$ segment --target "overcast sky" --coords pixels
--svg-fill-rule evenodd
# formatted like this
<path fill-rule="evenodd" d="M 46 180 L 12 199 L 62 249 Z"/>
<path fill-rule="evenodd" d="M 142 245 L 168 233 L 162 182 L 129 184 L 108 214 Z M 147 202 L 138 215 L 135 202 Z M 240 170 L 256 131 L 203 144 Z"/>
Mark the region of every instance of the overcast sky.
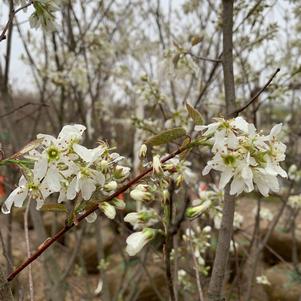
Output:
<path fill-rule="evenodd" d="M 21 41 L 17 31 L 15 30 L 13 35 L 12 54 L 12 61 L 10 72 L 11 83 L 20 90 L 25 91 L 23 90 L 31 91 L 33 90 L 32 77 L 30 70 L 28 66 L 22 62 L 21 57 L 22 53 L 24 53 L 24 49 Z M 284 9 L 288 7 L 288 2 L 284 0 L 278 0 L 276 6 L 274 10 L 269 12 L 267 18 L 271 19 L 277 19 L 280 25 L 285 23 L 283 22 L 284 15 Z M 25 32 L 30 29 L 28 19 L 32 11 L 30 7 L 26 13 L 20 12 L 17 17 L 18 22 L 22 24 L 22 31 Z M 2 3 L 4 2 L 0 0 L 0 28 L 2 28 L 7 20 L 7 15 L 8 11 L 7 6 Z M 5 51 L 6 47 L 6 42 L 2 41 L 0 44 L 0 61 L 3 65 Z M 173 6 L 181 5 L 184 0 L 175 0 L 172 2 Z M 40 30 L 31 29 L 31 34 L 40 36 Z M 163 5 L 167 5 L 168 1 L 162 1 Z"/>

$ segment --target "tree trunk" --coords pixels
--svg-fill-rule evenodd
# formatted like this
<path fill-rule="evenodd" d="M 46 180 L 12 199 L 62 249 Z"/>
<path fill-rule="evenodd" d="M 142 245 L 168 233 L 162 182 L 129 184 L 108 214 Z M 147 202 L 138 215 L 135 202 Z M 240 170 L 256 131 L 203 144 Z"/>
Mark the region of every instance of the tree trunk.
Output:
<path fill-rule="evenodd" d="M 229 253 L 230 244 L 233 230 L 233 223 L 235 208 L 235 201 L 234 197 L 229 195 L 229 187 L 225 192 L 225 196 L 222 221 L 221 227 L 219 232 L 218 241 L 214 263 L 208 291 L 208 299 L 211 301 L 223 301 L 223 288 Z M 235 109 L 235 91 L 233 71 L 233 40 L 232 42 L 233 34 L 233 4 L 234 0 L 223 0 L 223 66 L 225 98 L 226 106 L 226 114 L 228 118 Z"/>

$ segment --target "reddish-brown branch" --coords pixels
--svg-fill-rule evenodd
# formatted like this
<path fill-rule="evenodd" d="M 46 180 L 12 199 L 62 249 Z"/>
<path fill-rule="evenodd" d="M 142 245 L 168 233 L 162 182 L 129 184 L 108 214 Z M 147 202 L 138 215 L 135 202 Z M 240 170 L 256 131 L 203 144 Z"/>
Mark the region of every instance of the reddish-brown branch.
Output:
<path fill-rule="evenodd" d="M 39 257 L 43 253 L 55 242 L 64 235 L 68 231 L 75 226 L 74 221 L 71 225 L 66 225 L 51 238 L 48 238 L 45 242 L 41 244 L 35 252 L 25 261 L 10 274 L 9 274 L 6 281 L 11 281 L 24 269 Z M 111 200 L 127 190 L 141 179 L 151 172 L 153 168 L 149 167 L 136 177 L 123 186 L 119 189 L 113 194 L 105 199 L 104 202 L 112 201 Z M 76 225 L 99 208 L 97 203 L 83 214 L 76 218 Z M 169 160 L 187 149 L 185 147 L 178 149 L 161 160 L 161 164 Z"/>

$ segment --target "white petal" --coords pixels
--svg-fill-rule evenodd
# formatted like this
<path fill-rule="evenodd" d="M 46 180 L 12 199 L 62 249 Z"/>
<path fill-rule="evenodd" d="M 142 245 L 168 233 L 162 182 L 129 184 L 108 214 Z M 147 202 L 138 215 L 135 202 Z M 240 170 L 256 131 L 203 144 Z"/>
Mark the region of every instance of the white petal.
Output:
<path fill-rule="evenodd" d="M 76 189 L 77 181 L 77 177 L 74 177 L 68 186 L 67 191 L 67 199 L 69 200 L 73 200 L 75 198 L 77 193 Z"/>
<path fill-rule="evenodd" d="M 105 182 L 105 176 L 100 172 L 95 172 L 94 177 L 93 175 L 93 180 L 95 181 L 97 185 L 103 186 Z"/>
<path fill-rule="evenodd" d="M 237 176 L 239 177 L 234 177 L 234 178 L 231 184 L 230 193 L 232 195 L 236 194 L 237 195 L 238 195 L 244 190 L 245 186 L 244 180 L 241 177 Z"/>
<path fill-rule="evenodd" d="M 74 138 L 80 139 L 82 135 L 86 129 L 86 127 L 82 125 L 78 124 L 73 124 L 75 125 L 65 125 L 62 129 L 58 136 L 59 139 L 66 139 L 68 140 Z"/>
<path fill-rule="evenodd" d="M 81 193 L 84 200 L 89 200 L 91 197 L 93 192 L 95 191 L 96 187 L 96 186 L 93 180 L 89 179 L 90 178 L 82 177 L 79 182 L 80 188 Z"/>
<path fill-rule="evenodd" d="M 34 180 L 36 181 L 40 181 L 45 177 L 47 170 L 48 165 L 48 161 L 46 157 L 43 156 L 35 163 L 34 168 L 34 172 L 33 170 L 34 176 Z"/>
<path fill-rule="evenodd" d="M 103 281 L 100 277 L 100 279 L 98 283 L 97 287 L 94 292 L 96 296 L 97 295 L 100 294 L 102 290 L 103 286 Z"/>
<path fill-rule="evenodd" d="M 213 166 L 209 165 L 208 164 L 210 162 L 210 160 L 205 167 L 202 172 L 202 175 L 206 175 L 211 171 L 212 167 Z"/>
<path fill-rule="evenodd" d="M 226 169 L 222 172 L 219 184 L 219 186 L 221 189 L 225 187 L 232 177 L 233 176 L 233 172 L 232 169 L 228 168 Z"/>
<path fill-rule="evenodd" d="M 51 166 L 48 170 L 45 178 L 43 182 L 47 183 L 48 187 L 55 192 L 56 192 L 60 191 L 61 187 L 60 180 L 60 176 L 58 171 L 56 167 L 55 166 Z"/>
<path fill-rule="evenodd" d="M 104 151 L 104 150 L 105 149 L 100 146 L 93 149 L 89 149 L 83 146 L 78 144 L 74 144 L 73 146 L 73 150 L 86 162 L 89 163 L 93 163 L 97 158 L 101 156 Z"/>
<path fill-rule="evenodd" d="M 233 126 L 242 131 L 246 133 L 248 133 L 249 125 L 250 124 L 241 117 L 237 117 L 232 124 Z"/>
<path fill-rule="evenodd" d="M 273 137 L 277 137 L 281 131 L 282 127 L 282 123 L 275 125 L 271 130 L 270 135 L 268 135 L 272 138 Z"/>
<path fill-rule="evenodd" d="M 65 202 L 67 198 L 66 197 L 66 192 L 63 188 L 62 190 L 61 188 L 59 196 L 57 202 L 58 200 L 58 204 L 59 203 Z"/>
<path fill-rule="evenodd" d="M 43 139 L 43 145 L 44 143 L 47 147 L 48 146 L 52 143 L 54 143 L 55 145 L 56 139 L 56 138 L 50 135 L 44 134 L 38 134 L 37 137 L 37 139 Z"/>
<path fill-rule="evenodd" d="M 44 204 L 44 200 L 40 198 L 36 199 L 36 201 L 37 205 L 36 203 L 36 209 L 39 210 L 41 209 Z"/>
<path fill-rule="evenodd" d="M 14 204 L 17 207 L 22 207 L 23 203 L 26 198 L 28 193 L 28 189 L 27 188 L 23 186 L 24 187 L 18 187 L 14 190 L 13 190 L 4 203 L 2 207 L 2 211 L 5 215 L 6 214 L 10 213 L 12 205 Z"/>
<path fill-rule="evenodd" d="M 85 218 L 88 223 L 92 223 L 96 221 L 95 220 L 97 219 L 97 215 L 96 212 L 93 212 Z"/>

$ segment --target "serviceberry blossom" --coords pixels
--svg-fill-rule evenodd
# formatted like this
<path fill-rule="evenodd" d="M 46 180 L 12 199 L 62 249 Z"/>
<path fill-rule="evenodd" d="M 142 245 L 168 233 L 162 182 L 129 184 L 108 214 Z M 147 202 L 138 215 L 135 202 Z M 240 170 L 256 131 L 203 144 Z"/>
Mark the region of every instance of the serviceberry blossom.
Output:
<path fill-rule="evenodd" d="M 37 0 L 33 2 L 34 9 L 35 9 L 34 13 L 30 16 L 29 20 L 31 28 L 37 28 L 42 27 L 44 30 L 49 31 L 53 31 L 55 28 L 55 12 L 60 9 L 55 0 Z"/>
<path fill-rule="evenodd" d="M 110 153 L 109 148 L 105 143 L 101 143 L 95 148 L 89 149 L 80 144 L 84 132 L 86 128 L 82 125 L 77 124 L 73 125 L 67 125 L 63 127 L 57 138 L 50 135 L 41 134 L 37 135 L 38 140 L 34 143 L 34 147 L 24 148 L 21 154 L 30 162 L 29 166 L 19 165 L 23 174 L 20 179 L 18 187 L 12 192 L 2 206 L 2 213 L 9 213 L 12 206 L 21 207 L 27 197 L 36 200 L 38 209 L 42 207 L 47 197 L 54 193 L 60 193 L 57 200 L 59 203 L 77 198 L 87 202 L 91 200 L 98 202 L 103 198 L 117 190 L 119 183 L 126 179 L 129 174 L 129 168 L 118 164 L 124 158 L 115 153 Z M 111 204 L 101 202 L 100 208 L 106 216 L 112 219 L 115 218 L 116 213 L 115 208 L 124 208 L 125 204 L 116 201 Z M 93 214 L 86 219 L 92 223 L 98 216 Z M 28 149 L 27 154 L 24 150 Z"/>
<path fill-rule="evenodd" d="M 129 213 L 124 217 L 124 221 L 129 223 L 133 226 L 135 230 L 139 229 L 143 229 L 144 227 L 148 227 L 152 226 L 158 222 L 159 218 L 155 210 L 151 208 L 149 209 L 144 208 L 144 209 L 138 212 L 133 212 Z"/>
<path fill-rule="evenodd" d="M 206 126 L 196 126 L 195 130 L 204 131 L 203 134 L 212 145 L 213 158 L 209 161 L 203 171 L 203 175 L 208 174 L 212 169 L 221 172 L 219 187 L 222 189 L 232 180 L 229 193 L 238 195 L 244 191 L 249 192 L 254 191 L 254 183 L 262 195 L 267 196 L 270 190 L 275 192 L 279 191 L 279 184 L 277 178 L 278 174 L 282 177 L 287 177 L 287 172 L 280 167 L 280 162 L 284 161 L 285 157 L 286 146 L 279 140 L 282 124 L 275 125 L 267 136 L 257 132 L 255 126 L 247 122 L 241 116 L 233 119 L 227 120 L 219 118 L 213 123 Z"/>
<path fill-rule="evenodd" d="M 127 239 L 126 241 L 127 245 L 126 249 L 127 253 L 131 256 L 133 256 L 140 252 L 145 245 L 152 240 L 155 236 L 157 231 L 155 229 L 149 228 L 145 228 L 141 231 L 132 233 Z"/>

